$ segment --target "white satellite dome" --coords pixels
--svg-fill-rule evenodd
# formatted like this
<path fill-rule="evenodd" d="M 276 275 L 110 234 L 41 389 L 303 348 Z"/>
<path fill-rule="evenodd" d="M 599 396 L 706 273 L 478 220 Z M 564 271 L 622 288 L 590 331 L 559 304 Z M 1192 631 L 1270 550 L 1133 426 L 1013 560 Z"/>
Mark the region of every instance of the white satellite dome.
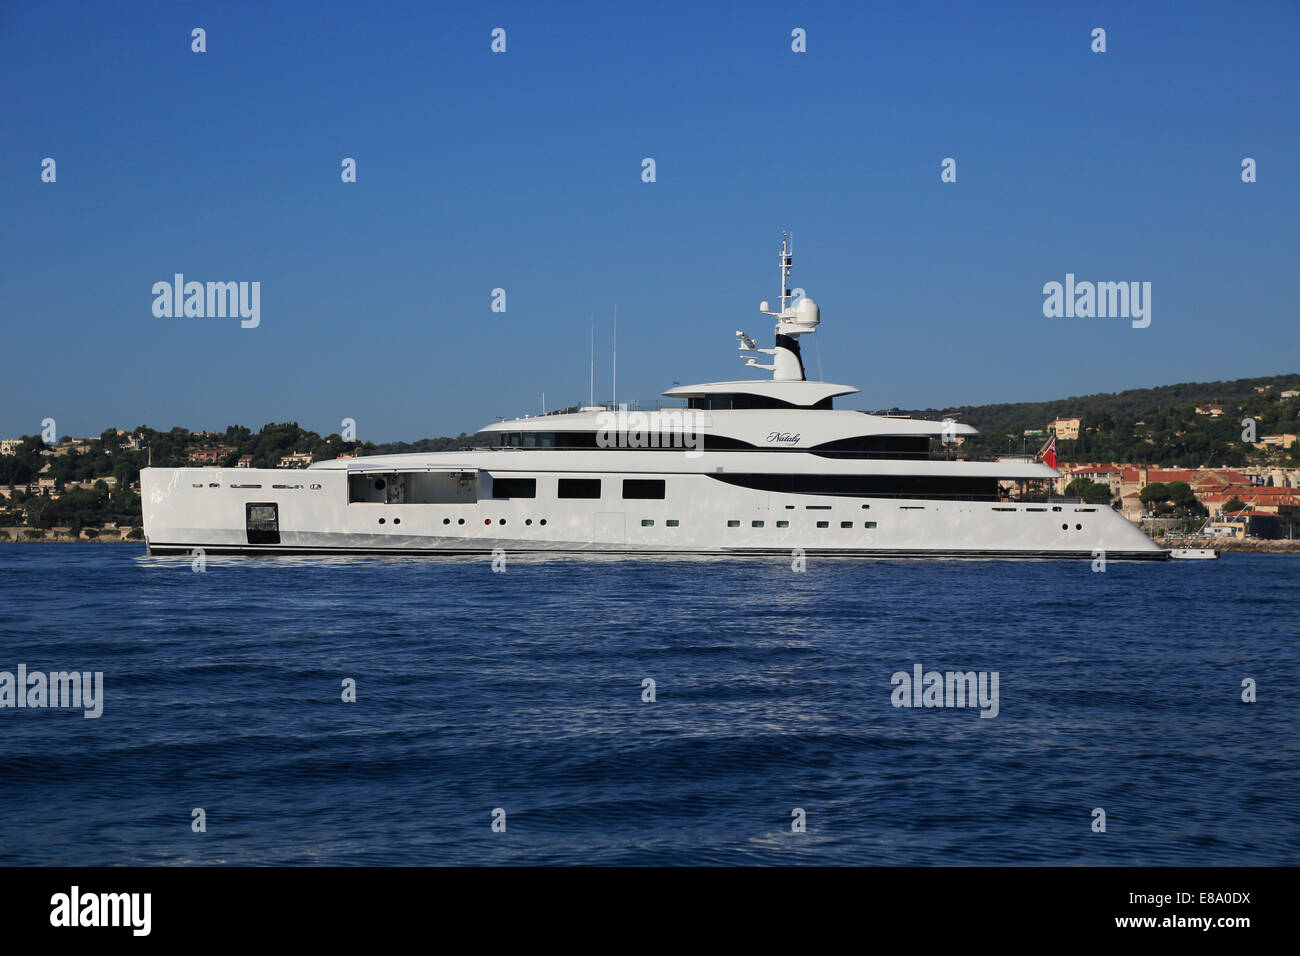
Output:
<path fill-rule="evenodd" d="M 804 296 L 799 302 L 795 309 L 794 324 L 810 328 L 816 326 L 820 323 L 820 313 L 819 308 L 813 299 Z"/>

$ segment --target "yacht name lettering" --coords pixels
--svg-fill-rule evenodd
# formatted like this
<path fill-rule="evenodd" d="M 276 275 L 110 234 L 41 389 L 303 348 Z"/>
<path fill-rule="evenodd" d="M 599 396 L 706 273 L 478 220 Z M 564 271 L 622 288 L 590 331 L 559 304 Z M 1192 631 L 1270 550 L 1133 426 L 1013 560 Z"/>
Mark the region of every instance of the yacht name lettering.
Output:
<path fill-rule="evenodd" d="M 776 443 L 797 444 L 802 436 L 798 433 L 793 434 L 786 432 L 770 432 L 766 440 L 770 443 Z"/>
<path fill-rule="evenodd" d="M 152 286 L 154 316 L 161 318 L 213 318 L 240 317 L 242 328 L 256 328 L 260 323 L 260 281 L 222 282 L 208 282 L 186 281 L 183 274 L 174 274 L 173 282 L 159 281 Z"/>

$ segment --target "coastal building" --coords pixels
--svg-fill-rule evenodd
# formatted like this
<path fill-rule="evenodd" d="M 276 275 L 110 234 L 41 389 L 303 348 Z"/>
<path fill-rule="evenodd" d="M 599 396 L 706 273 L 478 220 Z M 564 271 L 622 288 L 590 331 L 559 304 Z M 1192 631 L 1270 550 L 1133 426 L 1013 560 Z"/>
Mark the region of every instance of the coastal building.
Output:
<path fill-rule="evenodd" d="M 1204 495 L 1234 485 L 1250 485 L 1250 479 L 1242 472 L 1232 469 L 1210 468 L 1188 469 L 1164 469 L 1157 466 L 1137 466 L 1125 465 L 1123 469 L 1121 487 L 1122 495 L 1139 492 L 1149 484 L 1157 482 L 1167 484 L 1175 482 L 1186 482 L 1199 499 Z"/>
<path fill-rule="evenodd" d="M 1197 497 L 1213 517 L 1223 514 L 1226 506 L 1235 500 L 1262 514 L 1283 516 L 1300 515 L 1300 496 L 1291 488 L 1245 484 L 1234 484 Z"/>
<path fill-rule="evenodd" d="M 1058 418 L 1049 423 L 1048 429 L 1055 432 L 1056 436 L 1062 440 L 1077 440 L 1078 438 L 1082 419 L 1078 417 L 1068 417 L 1066 418 Z"/>
<path fill-rule="evenodd" d="M 192 464 L 209 465 L 219 464 L 222 460 L 235 450 L 227 447 L 223 448 L 218 448 L 197 449 L 190 452 L 187 456 L 187 461 Z"/>
<path fill-rule="evenodd" d="M 244 469 L 252 467 L 252 455 L 244 455 L 239 458 L 235 467 Z"/>
<path fill-rule="evenodd" d="M 142 436 L 139 433 L 131 434 L 122 429 L 114 429 L 117 436 L 122 439 L 121 448 L 125 451 L 138 451 L 141 447 Z"/>
<path fill-rule="evenodd" d="M 22 443 L 22 439 L 4 439 L 0 441 L 0 455 L 9 456 L 16 455 L 18 450 Z"/>
<path fill-rule="evenodd" d="M 1257 477 L 1261 479 L 1258 483 L 1277 487 L 1300 488 L 1300 468 L 1286 468 L 1272 466 L 1248 472 L 1253 478 Z"/>
<path fill-rule="evenodd" d="M 1247 538 L 1274 539 L 1289 537 L 1293 526 L 1284 520 L 1277 514 L 1252 508 L 1222 514 L 1219 519 L 1210 523 L 1207 532 L 1240 540 Z"/>
<path fill-rule="evenodd" d="M 1206 415 L 1217 418 L 1224 414 L 1224 408 L 1220 405 L 1207 405 L 1203 406 L 1197 406 L 1195 410 L 1196 414 L 1201 415 Z"/>
<path fill-rule="evenodd" d="M 1111 498 L 1121 497 L 1124 466 L 1114 463 L 1079 463 L 1077 464 L 1063 464 L 1057 467 L 1063 476 L 1055 482 L 1057 493 L 1063 493 L 1070 483 L 1078 478 L 1084 478 L 1099 484 L 1106 484 L 1110 489 Z"/>
<path fill-rule="evenodd" d="M 1278 434 L 1260 436 L 1260 441 L 1256 443 L 1254 447 L 1261 449 L 1273 447 L 1275 448 L 1288 449 L 1292 448 L 1300 436 L 1290 433 Z"/>
<path fill-rule="evenodd" d="M 282 468 L 305 468 L 312 463 L 313 458 L 312 454 L 307 452 L 294 452 L 280 458 L 277 467 Z"/>
<path fill-rule="evenodd" d="M 105 476 L 103 477 L 65 483 L 65 489 L 75 488 L 88 489 L 93 489 L 99 482 L 103 482 L 109 489 L 110 491 L 115 489 L 118 483 L 117 478 L 113 476 Z"/>
<path fill-rule="evenodd" d="M 1285 399 L 1300 397 L 1300 390 L 1290 389 L 1280 393 L 1280 398 Z"/>
<path fill-rule="evenodd" d="M 1247 534 L 1248 522 L 1245 518 L 1240 517 L 1235 519 L 1211 522 L 1203 531 L 1208 537 L 1238 541 L 1243 540 Z"/>

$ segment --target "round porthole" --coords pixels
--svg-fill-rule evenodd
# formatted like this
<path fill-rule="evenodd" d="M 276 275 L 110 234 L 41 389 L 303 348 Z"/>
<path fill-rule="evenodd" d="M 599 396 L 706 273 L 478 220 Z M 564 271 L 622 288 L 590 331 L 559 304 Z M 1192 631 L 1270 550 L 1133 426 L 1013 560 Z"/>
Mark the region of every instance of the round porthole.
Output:
<path fill-rule="evenodd" d="M 1068 530 L 1068 524 L 1063 524 L 1062 526 L 1062 530 Z"/>
<path fill-rule="evenodd" d="M 378 523 L 381 525 L 385 524 L 386 519 L 385 519 L 381 517 L 381 518 L 378 519 Z"/>
<path fill-rule="evenodd" d="M 380 478 L 375 481 L 374 486 L 376 490 L 382 490 L 386 487 L 386 483 L 384 479 Z"/>
<path fill-rule="evenodd" d="M 457 520 L 459 525 L 464 525 L 465 523 L 465 518 L 461 518 Z"/>
<path fill-rule="evenodd" d="M 400 518 L 395 518 L 393 522 L 396 526 L 396 524 L 400 524 Z"/>
<path fill-rule="evenodd" d="M 1081 524 L 1076 524 L 1076 530 L 1082 530 L 1082 524 L 1080 523 Z"/>
<path fill-rule="evenodd" d="M 444 518 L 444 525 L 449 525 L 451 519 L 449 518 Z"/>
<path fill-rule="evenodd" d="M 499 519 L 498 523 L 503 526 L 507 523 L 505 519 Z"/>
<path fill-rule="evenodd" d="M 532 523 L 532 519 L 530 517 L 529 519 L 525 519 L 525 525 L 529 527 Z"/>
<path fill-rule="evenodd" d="M 547 525 L 547 519 L 542 518 L 544 519 L 540 519 L 539 524 L 543 526 Z"/>
<path fill-rule="evenodd" d="M 491 525 L 492 521 L 490 518 L 486 518 L 485 521 L 485 525 Z"/>

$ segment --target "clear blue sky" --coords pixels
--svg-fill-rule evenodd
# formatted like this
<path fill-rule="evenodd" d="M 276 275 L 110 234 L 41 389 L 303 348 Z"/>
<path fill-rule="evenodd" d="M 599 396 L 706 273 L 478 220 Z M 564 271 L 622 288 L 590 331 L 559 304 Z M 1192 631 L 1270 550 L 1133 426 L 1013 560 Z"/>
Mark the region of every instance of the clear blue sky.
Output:
<path fill-rule="evenodd" d="M 547 3 L 468 5 L 86 3 L 0 5 L 0 329 L 5 353 L 0 435 L 34 433 L 51 416 L 62 434 L 96 434 L 109 426 L 216 428 L 292 420 L 327 434 L 354 417 L 361 438 L 382 441 L 470 431 L 499 417 L 586 400 L 589 316 L 597 316 L 597 399 L 610 398 L 610 316 L 619 312 L 619 399 L 651 402 L 670 384 L 746 377 L 734 348 L 738 328 L 770 344 L 771 324 L 755 308 L 776 292 L 780 230 L 794 231 L 797 284 L 820 302 L 824 327 L 805 348 L 812 375 L 862 387 L 861 408 L 1033 400 L 1159 384 L 1278 373 L 1300 369 L 1297 303 L 1300 5 L 1293 3 Z M 1138 331 L 1121 319 L 1045 319 L 1041 286 L 1070 272 L 1083 279 L 1153 283 L 1152 326 Z M 155 319 L 151 286 L 179 272 L 196 281 L 261 281 L 261 327 L 245 331 L 234 319 Z M 358 160 L 358 183 L 340 182 L 342 157 Z M 492 28 L 507 29 L 507 54 L 489 52 Z M 208 53 L 191 53 L 191 28 L 206 28 Z M 942 158 L 957 159 L 958 182 L 940 183 Z M 1092 28 L 1107 29 L 1107 53 L 1090 52 Z M 792 28 L 806 29 L 808 53 L 790 52 Z M 657 183 L 641 182 L 642 157 L 657 160 Z M 1258 183 L 1242 183 L 1240 161 L 1257 160 Z M 57 183 L 39 181 L 44 157 L 57 160 Z M 489 310 L 494 287 L 507 289 L 507 312 Z"/>

